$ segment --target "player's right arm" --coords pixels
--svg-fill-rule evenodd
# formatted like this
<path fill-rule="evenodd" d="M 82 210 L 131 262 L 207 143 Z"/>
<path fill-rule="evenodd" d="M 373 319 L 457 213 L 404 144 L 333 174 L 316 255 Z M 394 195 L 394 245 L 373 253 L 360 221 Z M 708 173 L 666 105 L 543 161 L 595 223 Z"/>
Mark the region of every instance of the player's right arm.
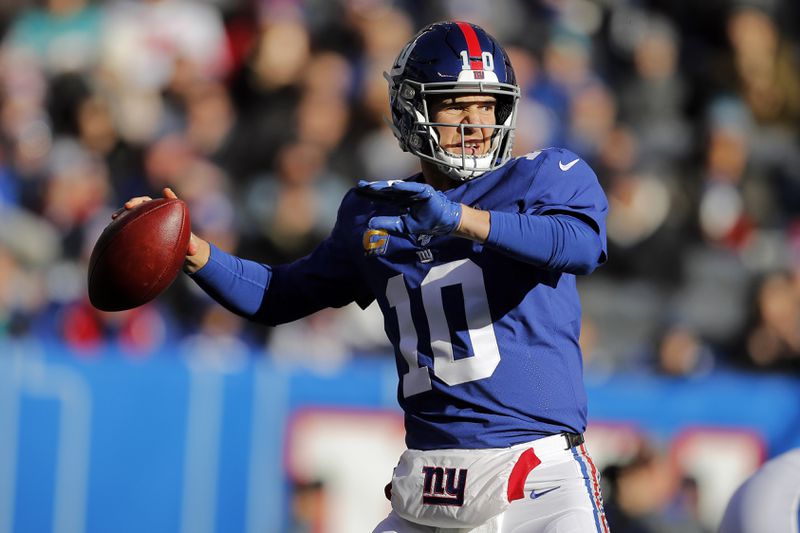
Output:
<path fill-rule="evenodd" d="M 204 240 L 192 234 L 184 265 L 184 269 L 200 287 L 219 303 L 231 311 L 246 318 L 271 325 L 293 321 L 328 307 L 341 307 L 355 301 L 364 308 L 372 301 L 373 297 L 361 279 L 341 236 L 341 225 L 338 220 L 332 234 L 309 255 L 291 264 L 272 266 L 245 259 L 226 253 Z M 150 197 L 140 197 L 131 200 L 124 205 L 127 210 Z M 165 196 L 172 198 L 176 197 L 171 190 L 165 189 Z"/>

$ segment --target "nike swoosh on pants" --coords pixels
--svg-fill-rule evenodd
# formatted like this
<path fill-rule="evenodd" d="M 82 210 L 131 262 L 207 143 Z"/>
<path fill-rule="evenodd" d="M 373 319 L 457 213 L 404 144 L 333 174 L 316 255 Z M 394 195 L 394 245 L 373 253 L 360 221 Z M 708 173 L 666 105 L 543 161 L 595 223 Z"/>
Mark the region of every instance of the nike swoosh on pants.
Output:
<path fill-rule="evenodd" d="M 535 491 L 531 492 L 530 498 L 532 499 L 536 499 L 542 496 L 560 488 L 561 487 L 554 487 L 549 489 L 541 491 Z"/>

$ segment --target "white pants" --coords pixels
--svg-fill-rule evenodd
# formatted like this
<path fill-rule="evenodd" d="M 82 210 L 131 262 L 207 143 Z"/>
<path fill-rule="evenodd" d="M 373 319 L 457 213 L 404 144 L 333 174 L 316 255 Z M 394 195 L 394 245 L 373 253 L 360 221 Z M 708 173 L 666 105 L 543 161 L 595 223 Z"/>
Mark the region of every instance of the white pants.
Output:
<path fill-rule="evenodd" d="M 584 445 L 565 450 L 565 438 L 559 434 L 534 441 L 530 445 L 541 462 L 529 474 L 525 483 L 525 497 L 511 503 L 506 511 L 479 527 L 470 529 L 446 529 L 415 524 L 400 517 L 393 512 L 374 529 L 373 533 L 592 533 L 608 533 L 609 529 L 603 512 L 599 481 L 599 473 L 592 462 Z"/>

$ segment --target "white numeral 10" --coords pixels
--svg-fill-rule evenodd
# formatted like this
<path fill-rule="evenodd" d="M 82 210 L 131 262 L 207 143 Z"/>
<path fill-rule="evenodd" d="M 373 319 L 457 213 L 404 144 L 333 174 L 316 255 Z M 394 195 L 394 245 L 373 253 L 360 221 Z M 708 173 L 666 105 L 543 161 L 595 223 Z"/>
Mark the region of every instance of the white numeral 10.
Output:
<path fill-rule="evenodd" d="M 483 70 L 488 71 L 494 71 L 493 57 L 491 53 L 487 51 L 483 51 L 481 57 L 483 65 Z M 469 55 L 467 50 L 461 50 L 460 55 L 462 62 L 462 70 L 467 70 L 471 69 L 470 60 Z"/>
<path fill-rule="evenodd" d="M 500 362 L 500 353 L 492 324 L 482 270 L 469 258 L 433 267 L 424 278 L 420 286 L 422 301 L 429 327 L 433 357 L 433 374 L 448 385 L 455 385 L 490 377 Z M 399 274 L 388 280 L 386 291 L 387 302 L 397 313 L 399 337 L 398 348 L 410 370 L 401 377 L 404 398 L 432 389 L 428 367 L 420 365 L 417 352 L 418 336 L 412 319 L 409 295 L 403 275 Z M 455 360 L 442 294 L 443 289 L 450 286 L 460 286 L 463 296 L 469 337 L 474 353 L 468 357 Z"/>

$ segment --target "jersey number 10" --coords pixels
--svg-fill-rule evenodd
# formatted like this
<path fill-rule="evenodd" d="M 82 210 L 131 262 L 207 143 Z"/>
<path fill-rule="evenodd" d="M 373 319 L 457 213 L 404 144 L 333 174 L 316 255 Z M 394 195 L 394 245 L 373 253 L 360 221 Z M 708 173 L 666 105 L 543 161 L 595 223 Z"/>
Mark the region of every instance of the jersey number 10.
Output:
<path fill-rule="evenodd" d="M 418 336 L 412 319 L 409 295 L 402 273 L 388 279 L 386 294 L 389 306 L 396 310 L 399 335 L 398 348 L 410 370 L 402 376 L 403 397 L 415 395 L 431 389 L 430 371 L 449 386 L 490 377 L 499 363 L 500 355 L 492 324 L 482 270 L 469 258 L 432 267 L 420 285 L 422 300 L 429 327 L 433 357 L 433 366 L 430 370 L 427 366 L 421 365 L 418 359 Z M 442 290 L 450 286 L 459 286 L 462 291 L 469 337 L 474 353 L 468 357 L 455 360 L 450 330 L 444 308 Z"/>

